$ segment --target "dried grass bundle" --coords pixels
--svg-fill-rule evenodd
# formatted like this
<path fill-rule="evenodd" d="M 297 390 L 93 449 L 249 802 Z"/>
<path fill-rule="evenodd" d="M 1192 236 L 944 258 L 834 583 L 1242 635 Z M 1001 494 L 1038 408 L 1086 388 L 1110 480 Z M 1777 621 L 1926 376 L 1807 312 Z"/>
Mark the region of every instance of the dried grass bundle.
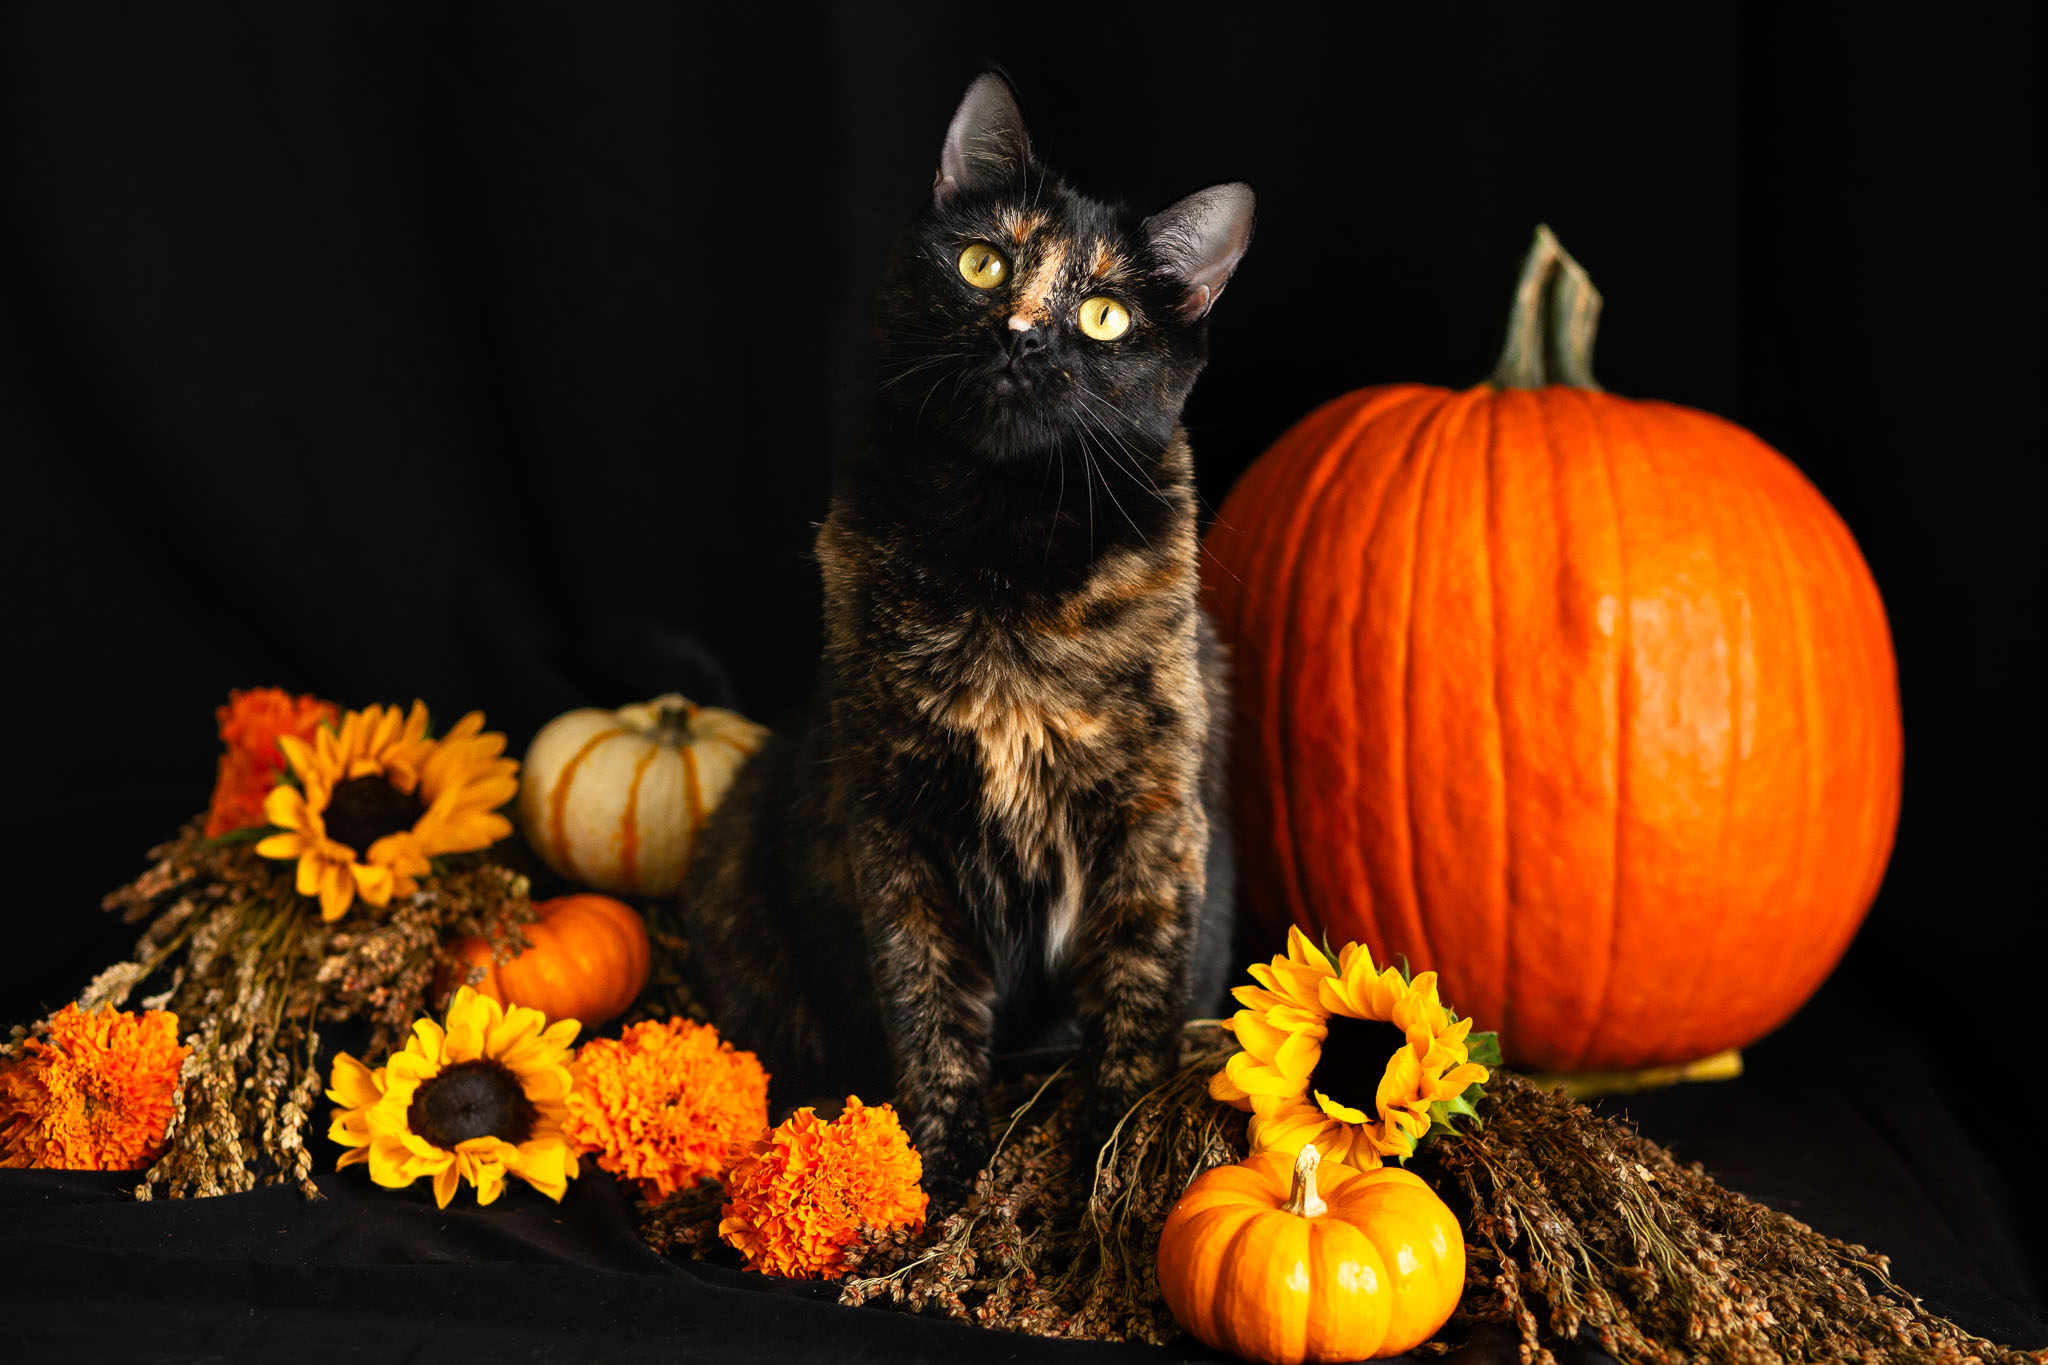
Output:
<path fill-rule="evenodd" d="M 1992 1365 L 2048 1358 L 1987 1342 L 1933 1313 L 1890 1278 L 1887 1257 L 1833 1238 L 1718 1185 L 1698 1163 L 1682 1164 L 1664 1147 L 1566 1097 L 1508 1073 L 1498 1073 L 1479 1132 L 1431 1147 L 1417 1169 L 1449 1198 L 1464 1195 L 1469 1287 L 1459 1313 L 1467 1319 L 1513 1323 L 1520 1333 L 1524 1360 L 1554 1365 L 1553 1345 L 1589 1337 L 1624 1362 L 1981 1361 Z"/>
<path fill-rule="evenodd" d="M 2046 1359 L 1979 1339 L 1934 1314 L 1890 1279 L 1886 1258 L 1834 1239 L 1726 1189 L 1623 1124 L 1510 1073 L 1498 1072 L 1482 1107 L 1484 1129 L 1430 1144 L 1414 1165 L 1459 1211 L 1467 1228 L 1468 1288 L 1435 1353 L 1482 1324 L 1508 1324 L 1518 1333 L 1523 1361 L 1553 1365 L 1564 1342 L 1595 1342 L 1622 1362 L 1979 1361 L 1994 1365 Z M 1070 1142 L 1081 1089 L 1061 1073 L 1013 1089 L 993 1126 L 998 1149 L 963 1209 L 917 1235 L 869 1233 L 851 1252 L 841 1302 L 875 1304 L 1041 1335 L 1163 1343 L 1180 1335 L 1160 1297 L 1153 1260 L 1168 1209 L 1195 1174 L 1245 1155 L 1245 1116 L 1208 1098 L 1207 1079 L 1235 1045 L 1211 1023 L 1188 1028 L 1180 1073 L 1132 1110 L 1100 1153 L 1074 1153 Z M 701 1255 L 717 1244 L 714 1185 L 640 1211 L 658 1249 Z"/>
<path fill-rule="evenodd" d="M 163 1152 L 136 1190 L 137 1198 L 204 1196 L 250 1189 L 259 1184 L 294 1183 L 310 1198 L 317 1196 L 305 1133 L 321 1092 L 320 1025 L 339 1021 L 368 1024 L 370 1053 L 391 1051 L 426 1007 L 436 977 L 438 946 L 452 931 L 484 936 L 502 960 L 523 948 L 520 928 L 534 919 L 526 876 L 484 854 L 455 857 L 412 896 L 397 897 L 384 909 L 358 904 L 347 918 L 329 923 L 295 891 L 291 866 L 259 858 L 248 839 L 207 839 L 197 818 L 174 839 L 150 851 L 153 864 L 139 879 L 106 897 L 105 907 L 146 926 L 131 958 L 100 973 L 79 996 L 80 1007 L 121 1006 L 140 989 L 146 1008 L 175 1010 L 191 1045 Z"/>

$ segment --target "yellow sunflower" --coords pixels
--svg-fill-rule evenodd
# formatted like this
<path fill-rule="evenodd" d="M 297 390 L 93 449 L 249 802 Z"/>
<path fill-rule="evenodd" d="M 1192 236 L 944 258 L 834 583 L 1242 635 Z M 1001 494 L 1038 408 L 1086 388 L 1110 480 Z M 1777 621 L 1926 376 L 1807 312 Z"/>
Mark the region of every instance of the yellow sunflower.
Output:
<path fill-rule="evenodd" d="M 503 757 L 504 735 L 482 732 L 482 712 L 470 712 L 442 739 L 427 737 L 428 710 L 416 700 L 409 714 L 379 705 L 346 713 L 339 728 L 323 726 L 309 743 L 285 734 L 277 738 L 299 785 L 280 784 L 270 792 L 263 807 L 266 820 L 283 831 L 260 840 L 255 851 L 266 858 L 297 861 L 297 892 L 319 897 L 323 919 L 338 919 L 358 896 L 375 907 L 416 891 L 434 856 L 482 849 L 512 832 L 509 820 L 497 811 L 517 794 L 517 760 Z"/>
<path fill-rule="evenodd" d="M 475 1186 L 479 1205 L 488 1205 L 502 1193 L 506 1175 L 515 1175 L 558 1202 L 579 1166 L 561 1129 L 572 1081 L 568 1067 L 579 1022 L 568 1018 L 550 1025 L 539 1011 L 500 1004 L 466 986 L 457 990 L 442 1026 L 429 1019 L 418 1019 L 405 1049 L 375 1071 L 347 1053 L 337 1055 L 327 1096 L 338 1104 L 328 1136 L 348 1149 L 337 1162 L 337 1169 L 366 1161 L 375 1184 L 397 1189 L 430 1175 L 437 1204 L 445 1209 L 463 1179 Z"/>
<path fill-rule="evenodd" d="M 1252 1112 L 1249 1135 L 1254 1150 L 1278 1149 L 1291 1155 L 1312 1141 L 1324 1156 L 1358 1169 L 1377 1168 L 1387 1158 L 1406 1158 L 1432 1126 L 1433 1116 L 1472 1112 L 1466 1089 L 1489 1078 L 1488 1068 L 1472 1059 L 1475 1049 L 1497 1059 L 1490 1035 L 1470 1036 L 1472 1020 L 1458 1020 L 1438 999 L 1436 973 L 1426 971 L 1409 981 L 1393 966 L 1377 970 L 1365 946 L 1344 945 L 1334 963 L 1297 928 L 1291 928 L 1287 954 L 1248 968 L 1257 985 L 1237 987 L 1233 993 L 1243 1006 L 1226 1025 L 1242 1047 L 1210 1081 L 1211 1096 Z"/>

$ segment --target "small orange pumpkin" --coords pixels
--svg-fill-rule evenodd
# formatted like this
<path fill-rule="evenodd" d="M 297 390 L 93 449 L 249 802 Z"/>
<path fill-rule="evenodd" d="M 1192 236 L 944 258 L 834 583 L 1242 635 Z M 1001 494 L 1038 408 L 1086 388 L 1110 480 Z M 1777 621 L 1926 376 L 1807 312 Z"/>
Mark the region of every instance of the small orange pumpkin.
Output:
<path fill-rule="evenodd" d="M 524 927 L 530 947 L 511 962 L 493 964 L 490 943 L 477 937 L 461 937 L 448 944 L 448 956 L 460 967 L 481 967 L 484 974 L 475 989 L 496 1001 L 539 1009 L 551 1019 L 576 1018 L 591 1028 L 621 1014 L 645 987 L 650 971 L 650 945 L 643 919 L 632 908 L 611 897 L 583 893 L 536 903 L 539 921 Z"/>
<path fill-rule="evenodd" d="M 1205 1345 L 1271 1365 L 1310 1361 L 1346 1361 L 1402 1354 L 1429 1338 L 1446 1322 L 1464 1290 L 1464 1241 L 1456 1217 L 1427 1184 L 1407 1171 L 1389 1167 L 1363 1172 L 1333 1161 L 1322 1164 L 1312 1143 L 1291 1159 L 1278 1149 L 1256 1153 L 1241 1164 L 1215 1168 L 1196 1178 L 1172 1209 L 1162 1232 L 1156 1267 L 1162 1294 L 1177 1321 Z"/>

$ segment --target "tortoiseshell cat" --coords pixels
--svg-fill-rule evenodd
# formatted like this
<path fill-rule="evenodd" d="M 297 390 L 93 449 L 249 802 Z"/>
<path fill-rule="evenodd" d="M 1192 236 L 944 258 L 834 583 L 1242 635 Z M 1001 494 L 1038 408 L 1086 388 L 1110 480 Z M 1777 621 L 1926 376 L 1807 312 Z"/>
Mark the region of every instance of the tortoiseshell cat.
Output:
<path fill-rule="evenodd" d="M 786 728 L 747 766 L 703 832 L 682 899 L 700 992 L 727 1035 L 760 1052 L 782 1095 L 892 1094 L 907 1114 L 935 1198 L 955 1200 L 987 1154 L 984 1106 L 993 1055 L 1079 1028 L 1100 1128 L 1167 1074 L 1183 1017 L 1219 1007 L 1228 951 L 1232 867 L 1221 818 L 1225 716 L 1219 648 L 1198 604 L 1196 494 L 1180 411 L 1206 356 L 1205 320 L 1250 240 L 1254 196 L 1240 183 L 1205 189 L 1142 221 L 1071 190 L 1035 159 L 1008 82 L 990 73 L 972 84 L 947 131 L 931 201 L 896 246 L 879 293 L 877 331 L 885 374 L 862 436 L 842 465 L 818 540 L 827 625 L 819 694 L 802 723 Z"/>

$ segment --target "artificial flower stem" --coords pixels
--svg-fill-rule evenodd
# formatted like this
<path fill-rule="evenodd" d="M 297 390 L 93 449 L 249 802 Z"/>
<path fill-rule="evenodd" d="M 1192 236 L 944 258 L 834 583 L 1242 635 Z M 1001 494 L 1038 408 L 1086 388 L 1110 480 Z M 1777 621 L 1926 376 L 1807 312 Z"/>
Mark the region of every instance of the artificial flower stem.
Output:
<path fill-rule="evenodd" d="M 1320 1154 L 1313 1143 L 1306 1143 L 1295 1159 L 1290 1196 L 1281 1211 L 1312 1219 L 1324 1215 L 1328 1210 L 1328 1204 L 1317 1194 L 1315 1174 L 1320 1161 Z"/>

